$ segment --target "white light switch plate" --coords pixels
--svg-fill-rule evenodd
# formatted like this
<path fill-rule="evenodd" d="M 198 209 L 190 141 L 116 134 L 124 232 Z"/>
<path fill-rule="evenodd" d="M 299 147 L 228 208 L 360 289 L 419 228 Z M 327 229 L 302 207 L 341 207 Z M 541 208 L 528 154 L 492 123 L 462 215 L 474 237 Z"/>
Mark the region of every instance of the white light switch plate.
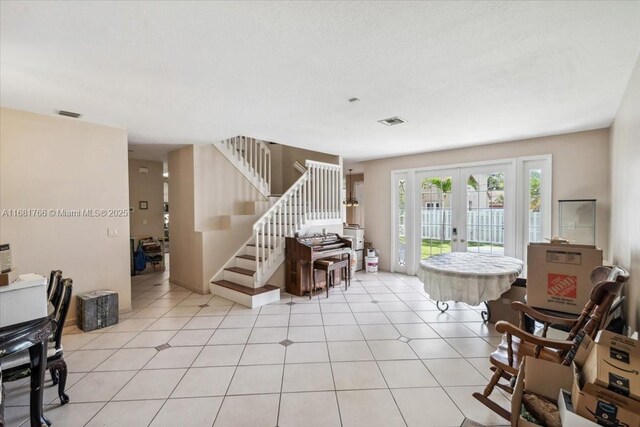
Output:
<path fill-rule="evenodd" d="M 119 233 L 117 229 L 108 228 L 107 230 L 108 234 L 108 237 L 119 237 Z"/>

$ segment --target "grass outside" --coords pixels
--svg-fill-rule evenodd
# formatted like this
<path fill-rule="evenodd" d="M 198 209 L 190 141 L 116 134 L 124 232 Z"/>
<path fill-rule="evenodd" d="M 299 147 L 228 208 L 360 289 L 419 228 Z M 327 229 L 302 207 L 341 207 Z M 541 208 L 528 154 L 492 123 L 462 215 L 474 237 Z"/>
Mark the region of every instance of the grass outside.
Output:
<path fill-rule="evenodd" d="M 451 253 L 451 241 L 447 240 L 422 239 L 421 254 L 421 259 L 424 259 L 430 256 L 445 253 Z M 487 243 L 467 242 L 467 246 L 470 247 L 486 248 L 489 249 L 492 245 Z M 493 244 L 494 248 L 501 246 Z"/>

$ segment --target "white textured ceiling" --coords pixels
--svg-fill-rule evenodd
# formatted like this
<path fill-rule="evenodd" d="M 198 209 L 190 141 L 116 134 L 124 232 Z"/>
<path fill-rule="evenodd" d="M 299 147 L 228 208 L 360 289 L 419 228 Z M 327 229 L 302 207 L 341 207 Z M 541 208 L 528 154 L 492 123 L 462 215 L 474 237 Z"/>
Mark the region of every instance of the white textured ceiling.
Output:
<path fill-rule="evenodd" d="M 611 123 L 640 49 L 640 2 L 174 2 L 2 2 L 0 8 L 0 101 L 2 106 L 46 113 L 59 109 L 81 112 L 84 120 L 128 129 L 133 143 L 207 143 L 240 134 L 342 155 L 351 159 L 365 159 L 604 127 Z M 376 120 L 398 115 L 408 123 L 393 127 L 381 126 Z M 356 96 L 362 101 L 350 105 L 346 99 Z"/>

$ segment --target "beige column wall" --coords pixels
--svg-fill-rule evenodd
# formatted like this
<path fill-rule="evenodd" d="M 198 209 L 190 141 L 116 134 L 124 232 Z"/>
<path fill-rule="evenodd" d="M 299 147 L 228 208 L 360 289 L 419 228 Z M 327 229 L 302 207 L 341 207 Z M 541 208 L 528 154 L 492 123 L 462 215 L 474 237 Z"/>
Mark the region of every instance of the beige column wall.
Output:
<path fill-rule="evenodd" d="M 132 237 L 140 238 L 151 237 L 160 238 L 164 236 L 164 188 L 163 163 L 159 161 L 153 161 L 134 159 L 129 159 L 129 203 L 133 210 L 130 215 L 130 232 Z M 140 208 L 140 201 L 146 201 L 148 206 L 146 210 Z M 140 172 L 141 168 L 147 169 L 147 172 Z"/>
<path fill-rule="evenodd" d="M 173 151 L 168 154 L 169 188 L 170 242 L 171 247 L 170 270 L 170 281 L 190 289 L 201 293 L 205 292 L 202 282 L 202 249 L 201 238 L 195 231 L 194 161 L 194 146 L 187 147 Z"/>
<path fill-rule="evenodd" d="M 611 146 L 611 184 L 612 204 L 611 227 L 611 257 L 613 261 L 629 270 L 631 276 L 625 290 L 627 297 L 627 317 L 629 325 L 636 330 L 640 330 L 640 221 L 638 217 L 640 213 L 640 58 L 633 72 L 610 132 Z"/>
<path fill-rule="evenodd" d="M 535 155 L 552 154 L 553 158 L 552 223 L 553 234 L 557 234 L 557 199 L 597 198 L 597 229 L 596 244 L 604 250 L 605 260 L 609 255 L 610 180 L 608 128 L 591 131 L 574 133 L 464 148 L 374 160 L 364 162 L 366 180 L 365 195 L 366 228 L 367 238 L 380 253 L 380 267 L 384 270 L 390 269 L 391 225 L 391 171 L 411 168 L 441 166 Z"/>
<path fill-rule="evenodd" d="M 125 216 L 71 217 L 55 216 L 18 218 L 0 215 L 0 242 L 11 244 L 14 265 L 23 273 L 33 272 L 48 276 L 51 269 L 61 269 L 65 276 L 74 280 L 74 295 L 100 289 L 111 289 L 119 292 L 120 310 L 131 310 L 128 199 L 127 134 L 125 130 L 92 124 L 79 120 L 2 108 L 0 112 L 0 211 L 12 209 L 63 209 L 68 210 L 91 209 L 117 209 L 125 211 Z M 73 323 L 76 317 L 75 301 L 70 308 L 68 322 Z M 117 230 L 118 237 L 108 237 L 107 229 Z"/>

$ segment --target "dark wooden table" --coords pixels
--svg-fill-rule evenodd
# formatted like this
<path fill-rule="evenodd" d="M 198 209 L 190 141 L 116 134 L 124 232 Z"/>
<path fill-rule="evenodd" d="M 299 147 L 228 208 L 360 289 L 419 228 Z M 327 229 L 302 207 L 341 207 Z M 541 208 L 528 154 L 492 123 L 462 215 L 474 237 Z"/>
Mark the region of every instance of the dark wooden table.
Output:
<path fill-rule="evenodd" d="M 2 358 L 10 354 L 29 349 L 31 372 L 30 383 L 30 427 L 45 427 L 51 424 L 43 415 L 43 392 L 45 379 L 47 350 L 47 342 L 52 328 L 51 321 L 47 316 L 29 321 L 0 328 L 0 370 L 1 368 Z M 4 425 L 3 411 L 0 407 L 0 426 Z"/>

